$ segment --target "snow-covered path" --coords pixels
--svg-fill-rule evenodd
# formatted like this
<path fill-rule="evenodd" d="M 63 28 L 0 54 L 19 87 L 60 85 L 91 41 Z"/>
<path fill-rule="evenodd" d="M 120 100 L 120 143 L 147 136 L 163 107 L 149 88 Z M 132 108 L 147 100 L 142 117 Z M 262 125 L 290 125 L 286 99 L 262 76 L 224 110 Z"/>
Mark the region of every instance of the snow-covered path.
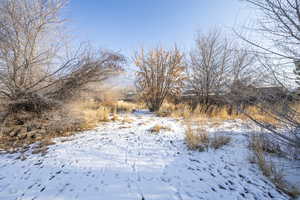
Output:
<path fill-rule="evenodd" d="M 128 116 L 134 121 L 130 123 L 110 122 L 94 130 L 81 133 L 71 137 L 71 140 L 65 141 L 58 139 L 55 145 L 50 146 L 47 155 L 31 154 L 28 151 L 26 160 L 16 159 L 20 154 L 0 154 L 0 200 L 71 200 L 75 199 L 86 200 L 194 200 L 199 199 L 212 200 L 255 199 L 259 200 L 268 199 L 289 199 L 286 195 L 280 193 L 275 188 L 261 173 L 255 165 L 249 163 L 246 137 L 246 133 L 250 131 L 248 127 L 236 121 L 228 121 L 218 127 L 210 127 L 209 132 L 223 132 L 233 137 L 230 144 L 216 151 L 212 150 L 205 152 L 195 152 L 189 151 L 184 143 L 184 127 L 180 122 L 173 119 L 156 117 L 148 113 L 140 112 Z M 169 127 L 171 131 L 163 131 L 158 134 L 151 133 L 147 130 L 157 124 Z"/>

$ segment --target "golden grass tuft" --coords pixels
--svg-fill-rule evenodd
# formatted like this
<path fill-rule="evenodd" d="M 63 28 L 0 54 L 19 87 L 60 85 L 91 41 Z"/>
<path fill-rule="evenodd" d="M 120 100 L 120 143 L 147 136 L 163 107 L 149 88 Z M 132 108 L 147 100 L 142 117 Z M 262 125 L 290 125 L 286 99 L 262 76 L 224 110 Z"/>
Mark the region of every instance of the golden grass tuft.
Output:
<path fill-rule="evenodd" d="M 191 107 L 186 104 L 177 104 L 177 105 L 170 103 L 167 102 L 163 104 L 159 111 L 156 112 L 157 115 L 161 117 L 169 117 L 178 118 L 182 118 L 186 119 L 190 117 L 192 112 Z"/>
<path fill-rule="evenodd" d="M 207 149 L 209 144 L 209 139 L 207 131 L 206 131 L 203 129 L 197 128 L 196 130 L 192 129 L 190 125 L 188 125 L 188 126 L 185 133 L 185 140 L 187 145 L 189 149 L 194 150 L 196 150 L 203 151 Z"/>
<path fill-rule="evenodd" d="M 115 106 L 117 112 L 133 112 L 135 110 L 142 108 L 142 105 L 134 103 L 122 101 L 118 101 Z"/>
<path fill-rule="evenodd" d="M 111 119 L 113 121 L 119 121 L 120 119 L 118 115 L 114 112 L 113 113 Z"/>
<path fill-rule="evenodd" d="M 165 102 L 160 109 L 156 114 L 161 117 L 168 117 L 188 119 L 190 118 L 197 119 L 203 119 L 230 120 L 239 119 L 246 120 L 250 119 L 246 116 L 249 115 L 255 119 L 264 123 L 273 124 L 277 122 L 271 115 L 264 112 L 257 106 L 247 106 L 243 112 L 238 111 L 235 107 L 231 107 L 230 105 L 226 105 L 220 106 L 212 105 L 207 107 L 207 105 L 199 104 L 193 111 L 189 105 L 182 103 L 177 105 L 167 102 Z M 247 115 L 243 114 L 246 113 Z"/>
<path fill-rule="evenodd" d="M 100 103 L 93 101 L 76 101 L 78 102 L 73 102 L 69 104 L 67 109 L 69 110 L 71 116 L 78 118 L 82 121 L 81 126 L 80 128 L 85 129 L 89 129 L 94 127 L 100 122 L 106 122 L 110 120 L 110 118 L 111 108 L 105 107 L 100 104 Z"/>
<path fill-rule="evenodd" d="M 176 104 L 175 110 L 171 113 L 171 117 L 176 118 L 181 118 L 186 119 L 190 118 L 192 113 L 192 109 L 188 105 L 184 104 L 178 104 L 177 106 Z"/>
<path fill-rule="evenodd" d="M 110 121 L 110 118 L 109 118 L 111 110 L 110 112 L 110 108 L 105 107 L 101 107 L 97 109 L 96 112 L 96 116 L 95 120 L 101 122 L 106 122 Z"/>
<path fill-rule="evenodd" d="M 162 130 L 168 131 L 172 130 L 168 127 L 160 125 L 156 125 L 154 126 L 148 130 L 152 133 L 158 133 Z"/>
<path fill-rule="evenodd" d="M 222 106 L 218 106 L 212 105 L 208 107 L 205 105 L 200 104 L 200 105 L 197 106 L 193 112 L 193 116 L 202 118 L 206 118 L 224 120 L 228 120 L 240 118 L 240 115 L 233 111 L 230 106 L 226 105 Z"/>
<path fill-rule="evenodd" d="M 223 135 L 219 135 L 215 134 L 214 137 L 210 137 L 208 133 L 205 129 L 201 128 L 198 126 L 197 128 L 193 129 L 190 124 L 188 124 L 186 129 L 185 136 L 185 140 L 187 145 L 189 149 L 193 150 L 197 150 L 201 151 L 208 150 L 208 148 L 218 149 L 225 145 L 226 145 L 231 141 L 231 137 Z"/>
<path fill-rule="evenodd" d="M 141 107 L 141 105 L 136 104 L 128 102 L 120 101 L 113 101 L 107 100 L 104 102 L 100 102 L 89 100 L 87 101 L 79 101 L 70 103 L 67 108 L 72 114 L 74 116 L 80 117 L 84 123 L 82 123 L 82 128 L 88 129 L 91 128 L 95 127 L 99 122 L 118 121 L 120 120 L 124 123 L 131 123 L 133 120 L 128 117 L 127 115 L 122 119 L 116 114 L 119 112 L 132 112 L 132 111 Z"/>
<path fill-rule="evenodd" d="M 257 106 L 249 106 L 245 109 L 245 113 L 250 116 L 254 119 L 263 123 L 274 124 L 278 123 L 278 121 L 269 114 L 265 113 L 262 109 Z M 244 119 L 247 119 L 247 116 L 244 115 L 240 118 Z"/>
<path fill-rule="evenodd" d="M 266 140 L 262 139 L 263 138 L 259 135 L 252 135 L 250 139 L 249 145 L 253 152 L 254 153 L 252 159 L 251 157 L 251 161 L 257 163 L 260 168 L 265 176 L 269 177 L 271 177 L 269 178 L 278 176 L 279 177 L 274 179 L 278 180 L 282 179 L 283 176 L 278 174 L 272 161 L 270 160 L 267 161 L 265 155 L 266 150 L 265 148 L 266 144 Z"/>

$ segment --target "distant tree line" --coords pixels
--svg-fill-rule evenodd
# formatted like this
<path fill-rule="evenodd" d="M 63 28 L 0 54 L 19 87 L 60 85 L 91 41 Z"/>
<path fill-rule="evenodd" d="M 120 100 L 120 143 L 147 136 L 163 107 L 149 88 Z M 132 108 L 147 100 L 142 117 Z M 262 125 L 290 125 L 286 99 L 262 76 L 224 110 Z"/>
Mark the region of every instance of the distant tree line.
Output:
<path fill-rule="evenodd" d="M 245 0 L 260 16 L 254 27 L 247 29 L 256 33 L 255 38 L 249 38 L 235 30 L 233 31 L 239 40 L 238 44 L 231 38 L 227 37 L 218 30 L 212 30 L 204 34 L 199 34 L 195 41 L 195 48 L 186 56 L 177 49 L 171 51 L 159 49 L 154 49 L 147 52 L 142 51 L 135 59 L 138 68 L 137 77 L 137 84 L 142 98 L 146 103 L 151 111 L 158 111 L 167 96 L 181 95 L 184 90 L 189 91 L 197 98 L 197 102 L 208 106 L 213 102 L 211 97 L 220 97 L 231 106 L 243 102 L 254 104 L 278 123 L 280 127 L 288 130 L 293 136 L 287 136 L 275 127 L 253 118 L 249 113 L 244 113 L 260 126 L 268 130 L 278 140 L 292 147 L 300 149 L 300 133 L 299 110 L 296 109 L 300 93 L 296 91 L 291 86 L 299 85 L 300 41 L 300 5 L 299 0 Z M 289 73 L 291 66 L 295 68 L 294 73 Z M 255 96 L 255 103 L 249 96 Z M 296 100 L 291 104 L 291 99 Z M 262 42 L 257 40 L 263 38 Z"/>

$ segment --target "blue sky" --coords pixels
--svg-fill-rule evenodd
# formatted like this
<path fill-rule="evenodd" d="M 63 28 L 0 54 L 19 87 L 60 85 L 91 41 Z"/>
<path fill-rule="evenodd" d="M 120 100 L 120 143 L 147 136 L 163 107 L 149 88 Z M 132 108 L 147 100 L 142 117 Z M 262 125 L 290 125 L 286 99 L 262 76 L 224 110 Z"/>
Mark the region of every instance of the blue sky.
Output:
<path fill-rule="evenodd" d="M 76 43 L 88 41 L 96 48 L 104 48 L 118 51 L 126 56 L 129 62 L 126 67 L 127 72 L 113 81 L 118 85 L 132 85 L 134 80 L 135 67 L 131 61 L 134 54 L 141 47 L 148 49 L 153 47 L 162 46 L 168 48 L 176 44 L 182 51 L 186 52 L 193 48 L 195 36 L 197 31 L 205 32 L 212 28 L 221 27 L 223 31 L 232 32 L 231 29 L 248 20 L 250 16 L 249 10 L 246 5 L 239 0 L 70 0 L 70 3 L 66 9 L 66 16 L 69 20 L 70 30 Z"/>
<path fill-rule="evenodd" d="M 129 57 L 131 57 L 135 51 L 141 47 L 148 48 L 154 47 L 159 45 L 169 47 L 175 43 L 182 49 L 187 50 L 192 47 L 196 31 L 205 31 L 211 28 L 218 26 L 224 27 L 224 30 L 228 30 L 247 17 L 244 4 L 238 0 L 71 0 L 67 10 L 67 18 L 69 18 L 71 26 L 71 31 L 77 41 L 90 41 L 93 46 L 106 48 L 119 51 Z"/>

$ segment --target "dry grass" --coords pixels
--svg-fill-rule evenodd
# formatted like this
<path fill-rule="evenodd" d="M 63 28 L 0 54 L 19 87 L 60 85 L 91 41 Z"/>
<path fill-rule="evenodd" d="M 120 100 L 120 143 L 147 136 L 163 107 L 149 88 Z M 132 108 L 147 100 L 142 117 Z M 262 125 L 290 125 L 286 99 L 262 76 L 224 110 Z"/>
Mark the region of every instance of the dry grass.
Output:
<path fill-rule="evenodd" d="M 102 84 L 99 88 L 99 84 L 94 84 L 90 85 L 90 88 L 92 88 L 91 92 L 89 92 L 83 95 L 85 96 L 89 99 L 91 98 L 96 100 L 100 102 L 102 102 L 103 105 L 110 107 L 116 104 L 116 102 L 124 97 L 124 91 L 123 93 L 124 88 L 114 86 L 108 83 L 109 84 Z"/>
<path fill-rule="evenodd" d="M 250 162 L 252 163 L 256 163 L 258 165 L 262 172 L 264 176 L 268 177 L 274 184 L 277 188 L 284 192 L 293 198 L 299 197 L 300 193 L 300 192 L 298 188 L 287 183 L 285 179 L 284 178 L 283 171 L 279 169 L 278 168 L 271 159 L 267 159 L 266 153 L 271 151 L 268 147 L 272 146 L 272 144 L 266 144 L 272 142 L 265 139 L 264 138 L 263 140 L 261 135 L 252 135 L 250 138 L 249 145 L 252 150 L 253 150 L 253 154 L 250 158 Z M 271 152 L 274 153 L 273 149 Z"/>
<path fill-rule="evenodd" d="M 205 108 L 207 107 L 203 105 L 198 105 L 193 111 L 190 106 L 186 104 L 179 104 L 175 105 L 167 102 L 163 104 L 159 112 L 157 112 L 158 115 L 164 117 L 169 116 L 167 117 L 182 118 L 186 119 L 191 118 L 207 118 L 228 119 L 234 119 L 238 117 L 237 115 L 233 114 L 230 110 L 228 106 L 219 107 L 215 106 L 210 106 L 209 108 Z"/>
<path fill-rule="evenodd" d="M 187 128 L 185 134 L 185 140 L 187 145 L 189 149 L 193 150 L 197 150 L 201 151 L 208 150 L 208 148 L 218 149 L 226 145 L 231 141 L 231 137 L 222 135 L 218 135 L 216 134 L 212 137 L 210 137 L 208 133 L 205 129 L 201 128 L 198 126 L 197 128 L 193 129 L 190 124 L 187 124 Z"/>
<path fill-rule="evenodd" d="M 252 150 L 254 150 L 254 154 L 252 159 L 251 157 L 251 162 L 253 162 L 257 164 L 261 170 L 264 176 L 268 177 L 278 188 L 282 189 L 286 187 L 286 184 L 284 183 L 283 174 L 278 170 L 277 169 L 274 164 L 271 160 L 267 160 L 264 152 L 260 146 L 258 145 Z"/>
<path fill-rule="evenodd" d="M 118 113 L 113 112 L 112 115 L 111 120 L 114 121 L 119 121 L 120 119 L 118 115 L 116 114 Z"/>
<path fill-rule="evenodd" d="M 184 104 L 179 104 L 175 107 L 177 108 L 171 113 L 171 117 L 177 118 L 181 118 L 186 119 L 190 118 L 192 113 L 192 110 L 188 105 Z"/>
<path fill-rule="evenodd" d="M 126 123 L 133 123 L 131 122 L 135 121 L 126 114 L 122 119 L 120 119 L 123 124 Z"/>
<path fill-rule="evenodd" d="M 106 122 L 110 120 L 109 115 L 110 117 L 111 110 L 110 112 L 110 108 L 105 107 L 101 107 L 97 109 L 96 112 L 96 119 L 94 120 L 98 120 L 100 122 Z"/>
<path fill-rule="evenodd" d="M 269 138 L 261 134 L 259 135 L 252 135 L 249 144 L 250 148 L 254 150 L 254 151 L 258 151 L 263 150 L 261 151 L 265 152 L 278 155 L 281 156 L 283 153 L 279 145 L 272 142 L 268 139 Z"/>
<path fill-rule="evenodd" d="M 289 106 L 297 112 L 297 114 L 295 116 L 295 120 L 300 121 L 300 106 L 299 102 L 295 103 L 294 103 Z"/>
<path fill-rule="evenodd" d="M 223 120 L 234 119 L 238 118 L 237 114 L 231 111 L 229 106 L 215 106 L 213 105 L 208 107 L 208 108 L 204 105 L 199 104 L 193 112 L 193 115 L 197 117 L 208 118 L 219 119 Z"/>
<path fill-rule="evenodd" d="M 274 119 L 271 115 L 266 113 L 261 109 L 257 106 L 250 106 L 246 108 L 245 111 L 246 114 L 249 115 L 256 120 L 262 122 L 262 123 L 273 124 L 277 124 L 278 122 L 278 121 Z M 241 119 L 247 119 L 247 116 L 243 115 L 242 115 Z"/>
<path fill-rule="evenodd" d="M 67 108 L 69 110 L 70 116 L 73 116 L 74 118 L 78 118 L 82 121 L 81 126 L 80 128 L 85 129 L 89 129 L 94 127 L 100 122 L 106 122 L 110 120 L 110 118 L 111 108 L 105 107 L 103 106 L 99 103 L 95 101 L 80 101 L 76 102 L 73 102 L 68 105 Z"/>
<path fill-rule="evenodd" d="M 71 102 L 65 105 L 62 109 L 56 110 L 38 115 L 35 115 L 31 113 L 20 113 L 13 115 L 6 121 L 5 126 L 0 128 L 0 149 L 8 150 L 11 149 L 18 149 L 34 142 L 54 138 L 52 137 L 68 136 L 76 132 L 91 129 L 98 125 L 102 122 L 106 122 L 112 120 L 120 120 L 116 112 L 115 105 L 112 107 L 105 106 L 101 103 L 97 101 L 93 101 L 89 99 L 84 100 L 80 100 Z M 133 122 L 128 117 L 124 117 L 123 122 Z"/>
<path fill-rule="evenodd" d="M 122 101 L 118 101 L 115 106 L 116 112 L 133 112 L 135 110 L 143 108 L 143 105 L 142 104 L 138 104 L 129 102 Z"/>
<path fill-rule="evenodd" d="M 171 103 L 165 102 L 162 106 L 159 111 L 156 112 L 157 115 L 161 117 L 169 117 L 178 118 L 182 118 L 186 119 L 190 117 L 192 112 L 191 108 L 186 104 L 178 104 L 176 105 Z"/>
<path fill-rule="evenodd" d="M 91 93 L 89 89 L 79 94 L 75 101 L 73 101 L 66 103 L 61 107 L 59 107 L 50 111 L 40 113 L 20 112 L 14 114 L 10 116 L 6 120 L 0 127 L 0 149 L 18 149 L 34 142 L 61 136 L 68 136 L 75 133 L 75 132 L 92 129 L 100 124 L 100 123 L 110 121 L 117 121 L 121 120 L 125 123 L 130 123 L 133 121 L 127 116 L 120 119 L 117 113 L 120 112 L 131 112 L 142 107 L 142 105 L 121 101 L 120 100 L 124 94 L 121 88 L 113 88 L 109 85 L 100 88 L 96 84 Z M 4 107 L 1 100 L 0 105 L 0 116 Z"/>
<path fill-rule="evenodd" d="M 101 122 L 116 121 L 120 121 L 123 123 L 132 123 L 133 121 L 127 114 L 122 118 L 117 114 L 120 112 L 131 112 L 142 107 L 142 105 L 128 102 L 120 101 L 108 101 L 104 102 L 89 101 L 81 102 L 74 102 L 70 105 L 68 109 L 71 111 L 73 116 L 80 116 L 82 120 L 84 123 L 82 124 L 82 128 L 88 129 L 93 128 L 98 124 Z"/>
<path fill-rule="evenodd" d="M 261 135 L 252 135 L 249 144 L 250 147 L 253 151 L 253 158 L 251 158 L 251 161 L 257 163 L 264 175 L 270 178 L 275 180 L 279 183 L 283 182 L 283 176 L 278 171 L 275 167 L 274 163 L 270 160 L 266 160 L 265 151 L 266 153 L 266 146 L 271 146 L 266 144 L 267 140 L 264 139 L 263 140 Z"/>
<path fill-rule="evenodd" d="M 69 108 L 74 115 L 77 116 L 82 116 L 82 117 L 86 123 L 87 127 L 92 127 L 96 125 L 97 123 L 102 122 L 106 122 L 111 120 L 114 121 L 118 121 L 120 120 L 125 123 L 131 123 L 133 119 L 130 119 L 126 114 L 123 119 L 119 117 L 117 113 L 120 112 L 131 112 L 137 109 L 141 108 L 141 105 L 128 102 L 120 101 L 112 101 L 100 102 L 93 101 L 89 101 L 85 102 L 73 102 Z"/>
<path fill-rule="evenodd" d="M 216 135 L 215 133 L 215 135 L 211 140 L 210 146 L 215 149 L 218 149 L 226 145 L 231 141 L 231 137 L 222 135 Z"/>
<path fill-rule="evenodd" d="M 168 117 L 170 116 L 172 112 L 174 112 L 176 108 L 174 104 L 166 102 L 164 102 L 159 111 L 156 112 L 157 115 L 161 117 Z"/>
<path fill-rule="evenodd" d="M 207 108 L 207 106 L 200 104 L 193 110 L 191 109 L 189 105 L 185 104 L 179 104 L 175 105 L 171 103 L 167 102 L 162 105 L 160 110 L 156 114 L 159 116 L 164 117 L 168 117 L 188 119 L 192 118 L 200 120 L 203 119 L 227 120 L 240 119 L 245 120 L 249 119 L 244 113 L 246 113 L 251 116 L 255 119 L 262 122 L 270 124 L 275 124 L 276 120 L 269 115 L 262 111 L 259 107 L 255 106 L 247 106 L 243 113 L 237 111 L 237 110 L 227 105 L 222 106 L 218 106 L 212 105 Z"/>
<path fill-rule="evenodd" d="M 193 150 L 197 150 L 202 151 L 207 150 L 209 145 L 209 139 L 207 131 L 206 131 L 203 129 L 197 128 L 196 130 L 191 128 L 191 127 L 189 124 L 186 130 L 185 136 L 185 139 L 186 143 L 189 149 Z"/>
<path fill-rule="evenodd" d="M 163 130 L 168 131 L 172 130 L 168 127 L 161 125 L 156 125 L 154 126 L 148 130 L 152 133 L 158 133 Z"/>

